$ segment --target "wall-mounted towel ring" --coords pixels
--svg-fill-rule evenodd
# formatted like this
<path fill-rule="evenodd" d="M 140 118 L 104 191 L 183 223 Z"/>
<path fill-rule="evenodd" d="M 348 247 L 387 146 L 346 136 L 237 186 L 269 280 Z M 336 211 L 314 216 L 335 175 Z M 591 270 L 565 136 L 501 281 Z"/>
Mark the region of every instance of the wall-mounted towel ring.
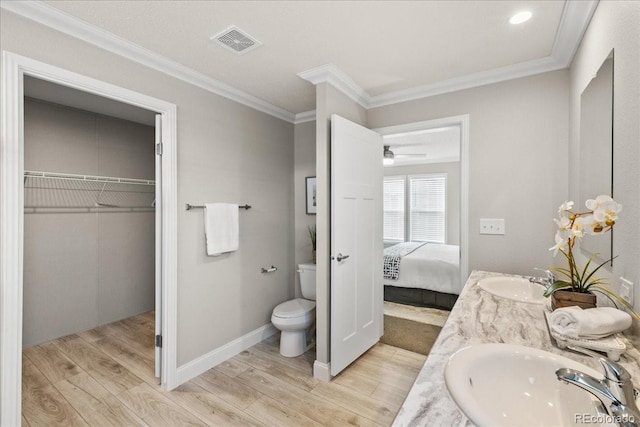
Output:
<path fill-rule="evenodd" d="M 261 268 L 261 272 L 264 273 L 271 273 L 277 271 L 277 267 L 276 267 L 272 265 L 271 267 L 267 268 Z"/>

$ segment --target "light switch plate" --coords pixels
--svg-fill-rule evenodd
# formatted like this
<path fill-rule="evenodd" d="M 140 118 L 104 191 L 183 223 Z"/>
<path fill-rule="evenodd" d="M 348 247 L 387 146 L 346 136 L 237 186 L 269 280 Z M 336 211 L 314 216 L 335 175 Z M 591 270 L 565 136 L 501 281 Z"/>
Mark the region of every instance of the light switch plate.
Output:
<path fill-rule="evenodd" d="M 485 218 L 480 218 L 480 234 L 503 235 L 505 234 L 505 219 Z"/>
<path fill-rule="evenodd" d="M 633 307 L 634 297 L 634 293 L 633 282 L 628 280 L 623 277 L 620 277 L 620 289 L 619 293 L 620 297 L 624 299 L 628 303 Z"/>

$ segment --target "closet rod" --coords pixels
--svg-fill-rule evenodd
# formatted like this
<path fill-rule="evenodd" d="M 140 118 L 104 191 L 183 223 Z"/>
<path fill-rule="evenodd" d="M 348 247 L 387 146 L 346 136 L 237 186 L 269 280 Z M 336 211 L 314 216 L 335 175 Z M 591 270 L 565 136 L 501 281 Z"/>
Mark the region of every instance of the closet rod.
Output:
<path fill-rule="evenodd" d="M 135 184 L 140 185 L 156 185 L 154 180 L 135 179 L 133 178 L 111 177 L 103 176 L 81 175 L 62 173 L 35 171 L 25 170 L 24 175 L 25 178 L 37 178 L 58 179 L 78 181 L 103 182 L 110 183 Z"/>
<path fill-rule="evenodd" d="M 105 207 L 101 206 L 97 207 L 55 207 L 51 206 L 45 207 L 30 207 L 24 206 L 24 214 L 38 214 L 61 213 L 105 213 L 150 212 L 155 212 L 155 208 L 143 207 Z"/>
<path fill-rule="evenodd" d="M 185 207 L 186 210 L 189 210 L 199 208 L 203 208 L 206 206 L 202 205 L 196 205 L 186 204 Z M 239 209 L 247 209 L 245 210 L 251 209 L 251 206 L 247 204 L 239 206 Z"/>

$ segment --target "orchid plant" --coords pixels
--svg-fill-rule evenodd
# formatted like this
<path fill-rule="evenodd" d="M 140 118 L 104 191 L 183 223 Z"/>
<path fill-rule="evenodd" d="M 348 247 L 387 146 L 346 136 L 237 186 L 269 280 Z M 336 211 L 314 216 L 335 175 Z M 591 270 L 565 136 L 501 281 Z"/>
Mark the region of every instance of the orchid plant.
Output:
<path fill-rule="evenodd" d="M 568 290 L 581 293 L 589 293 L 592 289 L 600 292 L 611 299 L 619 302 L 632 312 L 636 317 L 640 317 L 626 301 L 605 287 L 604 279 L 594 277 L 597 271 L 614 258 L 608 259 L 589 272 L 589 268 L 596 254 L 592 255 L 588 260 L 584 268 L 580 269 L 577 264 L 574 257 L 574 246 L 585 234 L 600 235 L 612 230 L 615 224 L 622 206 L 607 195 L 601 195 L 594 199 L 590 199 L 586 201 L 587 212 L 574 212 L 572 201 L 565 202 L 559 207 L 558 212 L 559 217 L 553 220 L 558 227 L 555 237 L 555 245 L 548 250 L 554 251 L 554 257 L 559 252 L 563 254 L 568 262 L 568 268 L 555 267 L 551 269 L 563 276 L 565 280 L 557 280 L 548 286 L 544 295 L 548 297 L 557 290 Z"/>

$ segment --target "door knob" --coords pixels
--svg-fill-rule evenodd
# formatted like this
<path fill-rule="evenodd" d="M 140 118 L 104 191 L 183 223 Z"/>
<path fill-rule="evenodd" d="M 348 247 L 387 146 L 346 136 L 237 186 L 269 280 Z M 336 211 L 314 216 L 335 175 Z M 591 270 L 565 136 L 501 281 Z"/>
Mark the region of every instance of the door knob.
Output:
<path fill-rule="evenodd" d="M 340 253 L 338 253 L 337 257 L 335 259 L 339 262 L 345 259 L 349 258 L 350 255 L 343 255 Z"/>

